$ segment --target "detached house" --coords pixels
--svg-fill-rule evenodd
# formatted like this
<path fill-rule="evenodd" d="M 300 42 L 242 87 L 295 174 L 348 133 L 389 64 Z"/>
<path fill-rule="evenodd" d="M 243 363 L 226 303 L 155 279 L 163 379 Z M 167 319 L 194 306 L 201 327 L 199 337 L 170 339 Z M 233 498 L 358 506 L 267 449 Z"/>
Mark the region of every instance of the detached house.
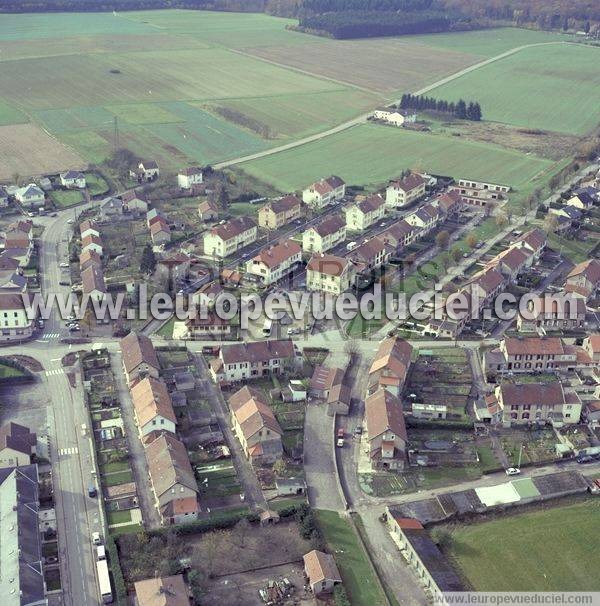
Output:
<path fill-rule="evenodd" d="M 220 382 L 234 382 L 274 375 L 278 375 L 297 370 L 301 364 L 299 353 L 292 340 L 273 340 L 222 345 L 220 349 L 219 357 L 210 361 L 210 371 L 214 380 Z"/>
<path fill-rule="evenodd" d="M 26 293 L 0 293 L 0 342 L 20 341 L 32 337 L 34 320 L 29 318 L 31 311 L 31 303 Z"/>
<path fill-rule="evenodd" d="M 302 247 L 305 252 L 319 253 L 323 253 L 341 243 L 346 239 L 346 224 L 343 218 L 338 213 L 327 217 L 317 224 L 311 227 L 303 233 L 302 240 Z"/>
<path fill-rule="evenodd" d="M 23 205 L 29 207 L 33 207 L 38 208 L 44 206 L 45 202 L 45 194 L 43 190 L 39 188 L 36 184 L 32 183 L 17 189 L 14 194 L 15 199 Z"/>
<path fill-rule="evenodd" d="M 333 556 L 324 552 L 316 550 L 313 550 L 303 556 L 305 574 L 308 579 L 308 584 L 315 596 L 322 594 L 332 593 L 335 586 L 342 583 L 341 577 Z"/>
<path fill-rule="evenodd" d="M 204 254 L 220 258 L 224 258 L 234 253 L 238 250 L 256 241 L 257 237 L 257 223 L 252 219 L 246 216 L 242 216 L 231 220 L 222 225 L 216 226 L 204 234 Z"/>
<path fill-rule="evenodd" d="M 146 195 L 135 190 L 129 190 L 121 195 L 122 208 L 122 212 L 131 214 L 135 216 L 140 216 L 148 211 L 148 203 Z"/>
<path fill-rule="evenodd" d="M 545 423 L 550 422 L 559 427 L 565 424 L 579 423 L 582 410 L 582 402 L 575 391 L 567 391 L 560 381 L 556 381 L 549 383 L 504 383 L 496 388 L 495 394 L 501 413 L 502 423 L 506 426 L 513 424 L 525 424 L 533 422 Z"/>
<path fill-rule="evenodd" d="M 407 436 L 401 400 L 386 389 L 381 388 L 365 398 L 365 413 L 367 429 L 367 436 L 369 447 L 369 458 L 374 469 L 402 469 L 405 463 Z"/>
<path fill-rule="evenodd" d="M 278 199 L 270 201 L 260 208 L 258 214 L 258 222 L 259 226 L 267 229 L 277 229 L 298 219 L 302 216 L 302 202 L 295 195 L 291 194 Z"/>
<path fill-rule="evenodd" d="M 327 254 L 318 254 L 312 256 L 307 266 L 307 271 L 306 288 L 311 291 L 319 291 L 335 295 L 338 295 L 349 289 L 354 285 L 356 276 L 356 268 L 354 264 L 351 260 Z"/>
<path fill-rule="evenodd" d="M 273 412 L 260 392 L 253 388 L 245 386 L 229 397 L 229 405 L 233 430 L 249 460 L 255 464 L 272 463 L 283 456 L 282 436 L 283 432 Z"/>
<path fill-rule="evenodd" d="M 140 183 L 145 181 L 148 182 L 153 181 L 158 177 L 160 173 L 158 165 L 156 161 L 152 160 L 147 160 L 139 163 L 136 169 L 130 171 L 130 177 L 137 180 Z"/>
<path fill-rule="evenodd" d="M 398 337 L 390 337 L 383 340 L 380 344 L 375 357 L 369 371 L 367 394 L 371 394 L 382 388 L 388 391 L 397 397 L 400 397 L 407 377 L 411 361 L 413 349 L 410 343 Z"/>
<path fill-rule="evenodd" d="M 131 396 L 137 425 L 142 439 L 149 434 L 155 431 L 166 431 L 175 435 L 177 421 L 171 398 L 164 383 L 152 377 L 146 377 L 131 387 Z"/>
<path fill-rule="evenodd" d="M 419 174 L 413 173 L 399 180 L 391 182 L 386 189 L 386 205 L 390 208 L 397 208 L 405 206 L 417 200 L 425 195 L 426 187 L 426 180 Z"/>
<path fill-rule="evenodd" d="M 203 180 L 203 172 L 201 168 L 197 167 L 188 167 L 183 170 L 179 172 L 177 177 L 178 187 L 185 190 L 190 189 L 195 185 L 202 184 Z"/>
<path fill-rule="evenodd" d="M 582 211 L 590 210 L 598 202 L 590 194 L 585 191 L 580 191 L 566 201 L 567 206 L 572 206 Z"/>
<path fill-rule="evenodd" d="M 351 205 L 344 209 L 346 220 L 346 226 L 349 231 L 363 231 L 384 217 L 385 209 L 385 201 L 380 194 L 374 194 L 360 201 L 356 201 Z"/>
<path fill-rule="evenodd" d="M 126 377 L 129 384 L 147 376 L 159 379 L 159 374 L 160 366 L 157 355 L 151 340 L 147 336 L 131 332 L 121 340 L 120 344 L 122 353 L 123 364 Z"/>
<path fill-rule="evenodd" d="M 577 297 L 581 297 L 587 301 L 590 299 L 595 298 L 600 290 L 600 261 L 596 259 L 590 259 L 575 266 L 568 275 L 566 281 L 564 288 L 565 292 Z"/>
<path fill-rule="evenodd" d="M 186 447 L 172 435 L 165 433 L 158 437 L 147 445 L 145 451 L 148 466 L 149 476 L 156 505 L 163 524 L 182 523 L 196 519 L 199 511 L 198 500 L 198 488 L 194 472 L 189 461 Z"/>
<path fill-rule="evenodd" d="M 218 209 L 215 204 L 207 200 L 200 203 L 198 207 L 198 214 L 201 221 L 207 222 L 216 220 L 218 217 Z"/>
<path fill-rule="evenodd" d="M 149 229 L 152 242 L 154 246 L 163 246 L 171 241 L 171 229 L 166 219 L 162 216 L 158 216 L 156 221 L 152 222 Z"/>
<path fill-rule="evenodd" d="M 84 189 L 86 186 L 86 181 L 85 177 L 82 172 L 76 171 L 71 170 L 60 174 L 60 182 L 63 187 L 70 189 Z"/>
<path fill-rule="evenodd" d="M 342 199 L 345 195 L 346 186 L 344 181 L 340 177 L 332 176 L 315 183 L 303 190 L 302 197 L 304 203 L 316 209 L 322 208 Z"/>
<path fill-rule="evenodd" d="M 291 240 L 285 240 L 281 242 L 263 249 L 259 254 L 246 263 L 246 271 L 250 274 L 258 276 L 263 286 L 268 286 L 280 280 L 284 277 L 291 273 L 301 264 L 302 258 L 302 250 L 298 243 Z"/>

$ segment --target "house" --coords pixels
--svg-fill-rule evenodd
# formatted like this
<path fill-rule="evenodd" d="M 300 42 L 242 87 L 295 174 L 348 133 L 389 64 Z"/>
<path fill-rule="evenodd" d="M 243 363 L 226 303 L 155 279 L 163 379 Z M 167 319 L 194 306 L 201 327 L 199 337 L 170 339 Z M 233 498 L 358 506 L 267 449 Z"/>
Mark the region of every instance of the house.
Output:
<path fill-rule="evenodd" d="M 210 309 L 206 314 L 197 314 L 195 317 L 185 320 L 185 329 L 178 337 L 182 339 L 189 339 L 208 340 L 229 338 L 233 336 L 237 333 L 229 320 L 223 319 Z M 174 339 L 176 332 L 174 329 Z"/>
<path fill-rule="evenodd" d="M 161 381 L 152 377 L 146 377 L 131 387 L 131 395 L 136 422 L 142 439 L 153 431 L 166 431 L 175 435 L 177 421 L 170 396 L 165 384 Z"/>
<path fill-rule="evenodd" d="M 230 410 L 233 430 L 249 460 L 254 464 L 272 463 L 282 457 L 283 451 L 282 438 L 283 432 L 273 412 L 260 392 L 253 388 L 245 386 L 230 396 L 228 401 Z"/>
<path fill-rule="evenodd" d="M 495 192 L 505 194 L 509 192 L 511 188 L 506 185 L 498 184 L 487 182 L 483 182 L 475 181 L 467 179 L 459 179 L 458 184 L 459 187 L 464 187 L 486 191 Z"/>
<path fill-rule="evenodd" d="M 565 202 L 566 205 L 571 206 L 581 211 L 585 211 L 593 208 L 596 203 L 597 205 L 597 200 L 585 191 L 579 191 Z"/>
<path fill-rule="evenodd" d="M 182 252 L 176 252 L 168 256 L 164 257 L 157 262 L 158 269 L 165 272 L 170 282 L 175 285 L 179 285 L 185 281 L 189 276 L 191 268 L 192 259 L 186 254 Z"/>
<path fill-rule="evenodd" d="M 6 468 L 17 467 L 30 464 L 32 455 L 36 455 L 37 435 L 27 427 L 13 422 L 8 422 L 0 428 L 0 468 Z"/>
<path fill-rule="evenodd" d="M 268 229 L 278 229 L 283 226 L 299 219 L 303 215 L 302 202 L 298 197 L 292 194 L 290 194 L 276 200 L 270 201 L 260 208 L 258 214 L 258 226 Z"/>
<path fill-rule="evenodd" d="M 34 321 L 28 317 L 32 312 L 31 303 L 28 295 L 24 293 L 0 293 L 0 342 L 7 343 L 5 342 L 20 341 L 32 337 Z"/>
<path fill-rule="evenodd" d="M 576 227 L 580 222 L 583 216 L 581 211 L 573 206 L 568 206 L 566 205 L 560 208 L 550 208 L 548 212 L 552 215 L 556 216 L 557 218 L 570 228 L 571 227 Z"/>
<path fill-rule="evenodd" d="M 195 185 L 201 184 L 203 181 L 203 172 L 201 168 L 197 167 L 187 167 L 178 173 L 177 178 L 178 187 L 185 190 L 190 189 Z"/>
<path fill-rule="evenodd" d="M 302 247 L 304 252 L 313 253 L 323 253 L 341 243 L 346 239 L 346 223 L 340 214 L 331 214 L 315 225 L 303 232 L 302 239 Z"/>
<path fill-rule="evenodd" d="M 600 290 L 600 261 L 596 259 L 590 259 L 575 266 L 568 274 L 564 287 L 564 291 L 576 297 L 580 297 L 587 301 L 597 296 Z"/>
<path fill-rule="evenodd" d="M 302 198 L 304 203 L 315 209 L 319 209 L 343 199 L 345 195 L 346 185 L 344 181 L 339 176 L 331 176 L 315 183 L 302 191 Z"/>
<path fill-rule="evenodd" d="M 518 276 L 531 266 L 533 259 L 532 254 L 524 248 L 514 246 L 503 251 L 494 257 L 490 262 L 486 264 L 486 268 L 494 268 L 502 274 L 509 283 L 515 282 Z"/>
<path fill-rule="evenodd" d="M 403 469 L 405 462 L 405 455 L 407 440 L 407 436 L 401 399 L 382 387 L 365 398 L 365 414 L 367 429 L 367 436 L 369 448 L 369 458 L 374 469 Z"/>
<path fill-rule="evenodd" d="M 80 271 L 87 269 L 91 265 L 93 265 L 101 267 L 102 261 L 100 255 L 93 250 L 89 249 L 82 252 L 79 256 L 79 261 Z"/>
<path fill-rule="evenodd" d="M 402 250 L 411 244 L 420 237 L 421 233 L 420 229 L 408 223 L 404 218 L 395 222 L 384 231 L 379 234 L 378 237 L 383 240 L 385 244 L 391 247 L 394 255 L 399 255 Z"/>
<path fill-rule="evenodd" d="M 447 594 L 451 595 L 455 592 L 463 592 L 466 588 L 435 542 L 431 539 L 421 523 L 416 519 L 407 517 L 400 511 L 388 506 L 386 510 L 387 523 L 391 536 L 412 569 L 435 604 L 447 605 L 449 602 Z"/>
<path fill-rule="evenodd" d="M 150 481 L 157 509 L 163 524 L 177 524 L 196 519 L 199 511 L 198 500 L 198 488 L 194 472 L 189 461 L 186 447 L 174 435 L 163 433 L 147 445 L 145 449 Z"/>
<path fill-rule="evenodd" d="M 138 164 L 137 169 L 130 171 L 130 178 L 137 179 L 139 183 L 146 181 L 146 182 L 153 181 L 158 177 L 160 173 L 158 165 L 156 161 L 152 160 L 146 160 L 148 161 L 143 161 Z"/>
<path fill-rule="evenodd" d="M 600 334 L 593 334 L 586 337 L 583 341 L 583 348 L 587 353 L 591 359 L 594 365 L 600 365 Z"/>
<path fill-rule="evenodd" d="M 15 199 L 24 206 L 35 208 L 43 207 L 45 203 L 45 194 L 43 190 L 39 188 L 36 184 L 31 183 L 23 187 L 17 188 L 14 194 Z"/>
<path fill-rule="evenodd" d="M 551 423 L 559 427 L 565 424 L 579 423 L 582 410 L 582 402 L 575 391 L 567 390 L 559 380 L 548 383 L 504 383 L 496 387 L 495 394 L 501 413 L 501 420 L 504 426 L 509 426 L 515 424 L 527 424 L 532 422 L 545 423 Z"/>
<path fill-rule="evenodd" d="M 97 226 L 93 221 L 89 220 L 85 220 L 79 225 L 80 232 L 80 236 L 82 240 L 88 236 L 93 236 L 100 239 L 100 233 Z"/>
<path fill-rule="evenodd" d="M 198 209 L 198 213 L 200 220 L 206 222 L 213 221 L 218 219 L 218 209 L 214 203 L 210 201 L 206 200 L 199 204 Z"/>
<path fill-rule="evenodd" d="M 467 282 L 463 291 L 467 296 L 469 301 L 469 306 L 471 301 L 479 301 L 479 309 L 470 309 L 471 313 L 474 315 L 479 311 L 490 304 L 504 288 L 507 284 L 507 280 L 499 270 L 494 267 L 487 267 L 473 275 L 471 279 Z"/>
<path fill-rule="evenodd" d="M 427 204 L 405 217 L 406 222 L 420 230 L 423 236 L 435 228 L 443 219 L 442 215 L 440 210 L 431 204 Z"/>
<path fill-rule="evenodd" d="M 171 230 L 169 225 L 165 218 L 160 215 L 157 220 L 150 225 L 150 235 L 154 246 L 163 246 L 171 241 Z"/>
<path fill-rule="evenodd" d="M 434 204 L 439 208 L 446 217 L 450 217 L 455 215 L 463 208 L 462 196 L 456 191 L 448 191 L 441 194 L 434 200 Z"/>
<path fill-rule="evenodd" d="M 410 343 L 399 337 L 389 337 L 381 341 L 369 371 L 368 388 L 367 394 L 373 394 L 381 388 L 385 389 L 397 397 L 400 397 L 407 377 L 411 361 L 413 349 Z"/>
<path fill-rule="evenodd" d="M 520 313 L 517 319 L 517 327 L 519 331 L 530 331 L 542 328 L 546 330 L 572 330 L 585 327 L 587 309 L 584 299 L 570 295 L 552 296 L 544 295 L 528 301 L 527 309 Z"/>
<path fill-rule="evenodd" d="M 415 122 L 417 116 L 413 114 L 406 116 L 400 111 L 392 108 L 379 108 L 374 111 L 373 116 L 374 119 L 382 121 L 397 127 L 403 126 L 405 122 Z"/>
<path fill-rule="evenodd" d="M 81 271 L 82 290 L 83 294 L 94 300 L 99 301 L 103 300 L 107 292 L 103 271 L 100 265 L 91 264 Z"/>
<path fill-rule="evenodd" d="M 222 345 L 218 358 L 211 360 L 210 370 L 213 380 L 221 382 L 233 382 L 253 379 L 295 371 L 301 366 L 301 357 L 292 340 L 287 339 Z"/>
<path fill-rule="evenodd" d="M 382 239 L 376 236 L 366 241 L 345 256 L 355 264 L 358 272 L 375 270 L 383 266 L 388 262 L 392 252 L 392 247 L 386 245 Z"/>
<path fill-rule="evenodd" d="M 349 386 L 340 381 L 333 385 L 330 390 L 326 401 L 327 403 L 327 412 L 328 416 L 334 416 L 335 414 L 346 415 L 349 413 L 351 402 L 351 390 Z"/>
<path fill-rule="evenodd" d="M 412 173 L 401 179 L 391 182 L 386 189 L 386 206 L 393 209 L 408 205 L 424 196 L 426 189 L 426 181 L 420 174 Z"/>
<path fill-rule="evenodd" d="M 60 181 L 62 186 L 68 189 L 84 189 L 86 186 L 86 181 L 85 177 L 82 172 L 70 170 L 59 175 Z"/>
<path fill-rule="evenodd" d="M 312 256 L 307 265 L 307 271 L 306 288 L 310 291 L 319 291 L 330 294 L 339 295 L 349 289 L 354 285 L 356 276 L 356 269 L 354 264 L 349 259 L 327 254 L 317 254 Z"/>
<path fill-rule="evenodd" d="M 474 181 L 466 179 L 459 179 L 458 184 L 454 184 L 449 187 L 450 191 L 459 193 L 464 203 L 473 206 L 483 207 L 505 199 L 507 194 L 510 190 L 510 187 L 505 185 Z"/>
<path fill-rule="evenodd" d="M 547 246 L 547 240 L 546 235 L 542 230 L 535 228 L 522 235 L 513 245 L 513 246 L 521 248 L 529 252 L 533 255 L 533 263 L 537 262 L 541 257 Z"/>
<path fill-rule="evenodd" d="M 27 278 L 19 272 L 11 270 L 0 270 L 0 292 L 8 292 L 23 293 L 27 291 L 28 282 Z"/>
<path fill-rule="evenodd" d="M 220 258 L 224 258 L 231 255 L 240 249 L 256 241 L 257 237 L 257 224 L 251 217 L 242 216 L 233 219 L 221 225 L 217 225 L 203 235 L 204 254 L 206 255 Z"/>
<path fill-rule="evenodd" d="M 82 252 L 88 251 L 88 250 L 96 252 L 98 255 L 103 256 L 103 247 L 101 238 L 98 235 L 89 234 L 82 238 L 81 244 L 81 248 Z"/>
<path fill-rule="evenodd" d="M 323 365 L 317 365 L 314 369 L 309 388 L 309 397 L 327 400 L 332 389 L 337 385 L 341 385 L 346 371 L 340 368 L 330 367 Z"/>
<path fill-rule="evenodd" d="M 139 581 L 134 584 L 135 593 L 137 601 L 137 606 L 190 606 L 190 602 L 186 585 L 182 575 L 178 574 L 173 576 L 163 577 L 156 577 Z"/>
<path fill-rule="evenodd" d="M 301 264 L 302 258 L 302 250 L 299 244 L 291 240 L 285 240 L 265 248 L 257 255 L 246 263 L 246 271 L 250 274 L 257 276 L 263 286 L 268 286 L 280 280 L 292 272 Z"/>
<path fill-rule="evenodd" d="M 342 583 L 342 580 L 333 556 L 324 552 L 316 550 L 313 550 L 303 556 L 304 564 L 304 571 L 307 578 L 309 587 L 315 596 L 328 593 L 332 593 L 335 586 Z"/>
<path fill-rule="evenodd" d="M 5 248 L 0 256 L 4 259 L 11 259 L 17 261 L 19 268 L 25 268 L 30 264 L 32 251 L 32 247 L 30 246 L 24 248 Z"/>
<path fill-rule="evenodd" d="M 18 270 L 20 266 L 18 260 L 13 258 L 9 256 L 4 253 L 0 254 L 0 271 L 9 271 L 13 272 Z"/>
<path fill-rule="evenodd" d="M 346 228 L 351 231 L 362 231 L 366 229 L 383 218 L 385 213 L 385 199 L 379 194 L 373 194 L 359 201 L 357 200 L 352 204 L 344 209 L 346 221 Z"/>
<path fill-rule="evenodd" d="M 100 205 L 99 208 L 100 215 L 102 220 L 107 221 L 112 219 L 121 218 L 124 212 L 123 209 L 124 205 L 122 200 L 119 198 L 110 196 L 103 200 Z"/>
<path fill-rule="evenodd" d="M 20 467 L 0 469 L 0 535 L 2 539 L 2 548 L 0 552 L 0 568 L 2 572 L 2 589 L 7 606 L 47 606 L 46 587 L 44 576 L 44 558 L 42 554 L 42 541 L 40 529 L 39 500 L 39 481 L 37 465 L 28 465 Z"/>
<path fill-rule="evenodd" d="M 122 212 L 134 215 L 135 216 L 140 216 L 147 212 L 149 204 L 146 195 L 134 189 L 125 192 L 121 195 L 122 207 Z"/>
<path fill-rule="evenodd" d="M 583 419 L 588 423 L 598 424 L 600 421 L 600 400 L 592 400 L 584 402 L 584 409 L 582 415 Z"/>
<path fill-rule="evenodd" d="M 157 355 L 151 340 L 147 336 L 131 332 L 121 340 L 120 344 L 122 355 L 125 374 L 129 384 L 147 376 L 158 379 L 159 375 L 160 366 Z"/>

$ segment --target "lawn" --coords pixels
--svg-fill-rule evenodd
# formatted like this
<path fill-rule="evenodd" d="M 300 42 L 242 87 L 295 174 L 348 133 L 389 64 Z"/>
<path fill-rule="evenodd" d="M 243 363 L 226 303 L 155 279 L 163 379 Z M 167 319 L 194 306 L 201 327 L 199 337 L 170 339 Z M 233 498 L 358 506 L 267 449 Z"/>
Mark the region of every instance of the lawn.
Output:
<path fill-rule="evenodd" d="M 83 195 L 81 191 L 77 190 L 56 190 L 51 192 L 50 196 L 52 200 L 57 208 L 64 208 L 78 204 L 83 202 Z"/>
<path fill-rule="evenodd" d="M 0 362 L 0 379 L 6 379 L 10 378 L 21 377 L 25 375 L 21 370 Z"/>
<path fill-rule="evenodd" d="M 109 186 L 105 179 L 97 174 L 90 173 L 86 175 L 86 183 L 90 196 L 98 196 L 106 194 L 109 190 Z"/>
<path fill-rule="evenodd" d="M 591 498 L 564 505 L 503 517 L 488 522 L 474 523 L 453 530 L 449 551 L 457 566 L 476 591 L 600 591 L 600 577 L 597 573 L 600 563 L 600 553 L 598 549 L 597 530 L 600 526 L 600 501 Z"/>
<path fill-rule="evenodd" d="M 434 89 L 431 93 L 436 97 L 455 101 L 460 98 L 477 100 L 481 105 L 484 119 L 531 128 L 536 128 L 574 134 L 583 134 L 595 127 L 600 120 L 600 106 L 597 92 L 600 86 L 600 73 L 597 68 L 600 57 L 600 49 L 581 45 L 561 45 L 557 44 L 526 49 L 467 74 L 447 84 Z"/>
<path fill-rule="evenodd" d="M 114 486 L 131 482 L 133 482 L 133 476 L 131 470 L 126 470 L 128 471 L 123 471 L 102 475 L 102 483 L 106 486 Z"/>
<path fill-rule="evenodd" d="M 334 555 L 346 590 L 353 606 L 376 606 L 386 604 L 386 600 L 379 586 L 374 572 L 367 555 L 354 529 L 349 521 L 343 519 L 337 512 L 324 510 L 316 511 L 318 523 L 330 550 Z"/>
<path fill-rule="evenodd" d="M 121 511 L 110 511 L 107 513 L 108 525 L 121 524 L 131 522 L 131 512 L 128 510 L 123 510 Z"/>
<path fill-rule="evenodd" d="M 585 261 L 591 256 L 591 251 L 597 246 L 598 241 L 591 238 L 585 241 L 564 238 L 559 236 L 556 234 L 550 234 L 548 240 L 550 247 L 564 255 L 575 264 Z"/>
<path fill-rule="evenodd" d="M 241 164 L 240 168 L 252 176 L 265 181 L 283 191 L 299 189 L 325 175 L 337 174 L 352 185 L 382 185 L 388 180 L 398 176 L 402 170 L 410 168 L 441 174 L 474 178 L 509 184 L 515 187 L 549 170 L 553 163 L 548 160 L 486 144 L 461 140 L 443 135 L 433 135 L 372 124 L 358 126 L 306 145 L 270 156 Z"/>

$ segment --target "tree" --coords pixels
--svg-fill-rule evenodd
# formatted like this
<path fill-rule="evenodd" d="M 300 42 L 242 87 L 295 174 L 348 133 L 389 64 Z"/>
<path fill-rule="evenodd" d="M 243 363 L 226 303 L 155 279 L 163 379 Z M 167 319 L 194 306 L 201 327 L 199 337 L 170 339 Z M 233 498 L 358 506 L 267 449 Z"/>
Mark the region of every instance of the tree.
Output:
<path fill-rule="evenodd" d="M 448 231 L 442 230 L 436 235 L 435 240 L 437 246 L 441 249 L 445 249 L 448 247 L 450 240 L 450 235 Z"/>
<path fill-rule="evenodd" d="M 250 522 L 244 517 L 238 521 L 232 530 L 230 535 L 232 539 L 237 546 L 242 549 L 246 546 L 246 541 L 251 530 Z"/>
<path fill-rule="evenodd" d="M 350 357 L 357 356 L 360 352 L 360 348 L 358 342 L 354 339 L 350 339 L 345 343 L 344 348 L 344 352 Z"/>
<path fill-rule="evenodd" d="M 456 264 L 462 257 L 463 253 L 459 246 L 455 246 L 451 251 L 451 253 L 450 253 L 452 257 Z"/>
<path fill-rule="evenodd" d="M 140 266 L 140 271 L 145 274 L 149 275 L 153 273 L 156 267 L 156 257 L 152 247 L 150 244 L 147 244 L 144 249 L 142 255 Z"/>
<path fill-rule="evenodd" d="M 465 119 L 467 115 L 467 109 L 465 101 L 461 99 L 457 102 L 456 107 L 456 116 L 460 119 Z"/>
<path fill-rule="evenodd" d="M 279 477 L 283 477 L 285 474 L 287 470 L 287 465 L 284 459 L 279 459 L 274 463 L 273 468 L 273 472 Z"/>
<path fill-rule="evenodd" d="M 469 247 L 473 249 L 476 247 L 479 242 L 479 240 L 474 234 L 470 233 L 471 234 L 468 234 L 466 238 L 466 242 Z"/>
<path fill-rule="evenodd" d="M 558 218 L 555 214 L 548 213 L 544 219 L 543 228 L 547 235 L 555 232 L 558 226 Z"/>
<path fill-rule="evenodd" d="M 495 222 L 498 227 L 503 227 L 507 225 L 508 223 L 508 218 L 506 214 L 502 211 L 500 211 L 496 214 L 495 221 Z"/>
<path fill-rule="evenodd" d="M 470 114 L 469 119 L 473 121 L 480 121 L 482 117 L 482 113 L 480 104 L 476 102 L 471 104 L 472 105 Z"/>

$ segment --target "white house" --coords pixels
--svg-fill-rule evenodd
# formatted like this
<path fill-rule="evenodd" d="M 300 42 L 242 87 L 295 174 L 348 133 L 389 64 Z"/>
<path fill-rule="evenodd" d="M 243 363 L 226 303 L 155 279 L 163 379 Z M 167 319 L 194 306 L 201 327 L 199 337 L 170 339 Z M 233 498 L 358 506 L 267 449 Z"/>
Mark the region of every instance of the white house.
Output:
<path fill-rule="evenodd" d="M 35 183 L 31 183 L 15 190 L 14 195 L 15 199 L 22 204 L 27 206 L 40 207 L 44 205 L 45 201 L 45 195 L 42 189 L 40 189 Z"/>
<path fill-rule="evenodd" d="M 177 421 L 171 398 L 165 384 L 161 381 L 151 377 L 146 377 L 131 388 L 131 395 L 137 426 L 142 438 L 154 431 L 166 431 L 175 435 Z"/>
<path fill-rule="evenodd" d="M 93 234 L 89 234 L 82 238 L 81 251 L 84 252 L 88 250 L 96 252 L 98 255 L 103 256 L 103 251 L 102 240 L 97 236 Z"/>
<path fill-rule="evenodd" d="M 291 240 L 284 240 L 284 241 L 265 248 L 256 256 L 246 263 L 246 271 L 260 278 L 263 285 L 267 286 L 276 282 L 291 272 L 301 263 L 302 257 L 302 249 L 297 243 Z"/>
<path fill-rule="evenodd" d="M 197 167 L 188 167 L 178 173 L 177 180 L 179 188 L 184 189 L 191 189 L 195 185 L 203 183 L 203 173 L 201 168 Z"/>
<path fill-rule="evenodd" d="M 31 313 L 29 298 L 26 294 L 16 293 L 0 293 L 0 342 L 6 342 L 22 340 L 31 337 L 33 330 L 33 319 L 28 319 L 28 313 Z"/>
<path fill-rule="evenodd" d="M 386 205 L 392 208 L 403 207 L 415 201 L 424 196 L 426 188 L 426 181 L 420 174 L 412 173 L 400 180 L 394 181 L 390 183 L 386 190 Z"/>
<path fill-rule="evenodd" d="M 317 224 L 312 226 L 303 233 L 302 238 L 302 247 L 305 252 L 319 253 L 323 253 L 339 244 L 346 239 L 346 221 L 338 213 L 327 217 Z"/>
<path fill-rule="evenodd" d="M 84 189 L 86 186 L 86 181 L 85 177 L 81 172 L 69 170 L 69 171 L 60 174 L 60 182 L 62 186 L 71 189 Z"/>
<path fill-rule="evenodd" d="M 204 254 L 221 258 L 226 257 L 234 253 L 238 250 L 254 242 L 257 238 L 257 225 L 255 221 L 249 217 L 242 216 L 231 220 L 221 225 L 217 225 L 210 230 L 204 233 L 203 239 L 204 249 Z"/>
<path fill-rule="evenodd" d="M 302 196 L 303 202 L 312 207 L 318 209 L 342 199 L 345 195 L 346 184 L 339 176 L 331 176 L 315 183 L 303 190 Z"/>
<path fill-rule="evenodd" d="M 360 201 L 356 201 L 352 204 L 344 209 L 346 220 L 346 226 L 348 230 L 355 231 L 361 231 L 369 227 L 378 221 L 383 218 L 385 210 L 385 201 L 380 194 L 373 194 Z"/>
<path fill-rule="evenodd" d="M 373 116 L 376 120 L 380 120 L 398 127 L 402 126 L 406 123 L 414 123 L 416 120 L 416 114 L 405 115 L 400 111 L 390 108 L 380 108 L 375 110 Z"/>

